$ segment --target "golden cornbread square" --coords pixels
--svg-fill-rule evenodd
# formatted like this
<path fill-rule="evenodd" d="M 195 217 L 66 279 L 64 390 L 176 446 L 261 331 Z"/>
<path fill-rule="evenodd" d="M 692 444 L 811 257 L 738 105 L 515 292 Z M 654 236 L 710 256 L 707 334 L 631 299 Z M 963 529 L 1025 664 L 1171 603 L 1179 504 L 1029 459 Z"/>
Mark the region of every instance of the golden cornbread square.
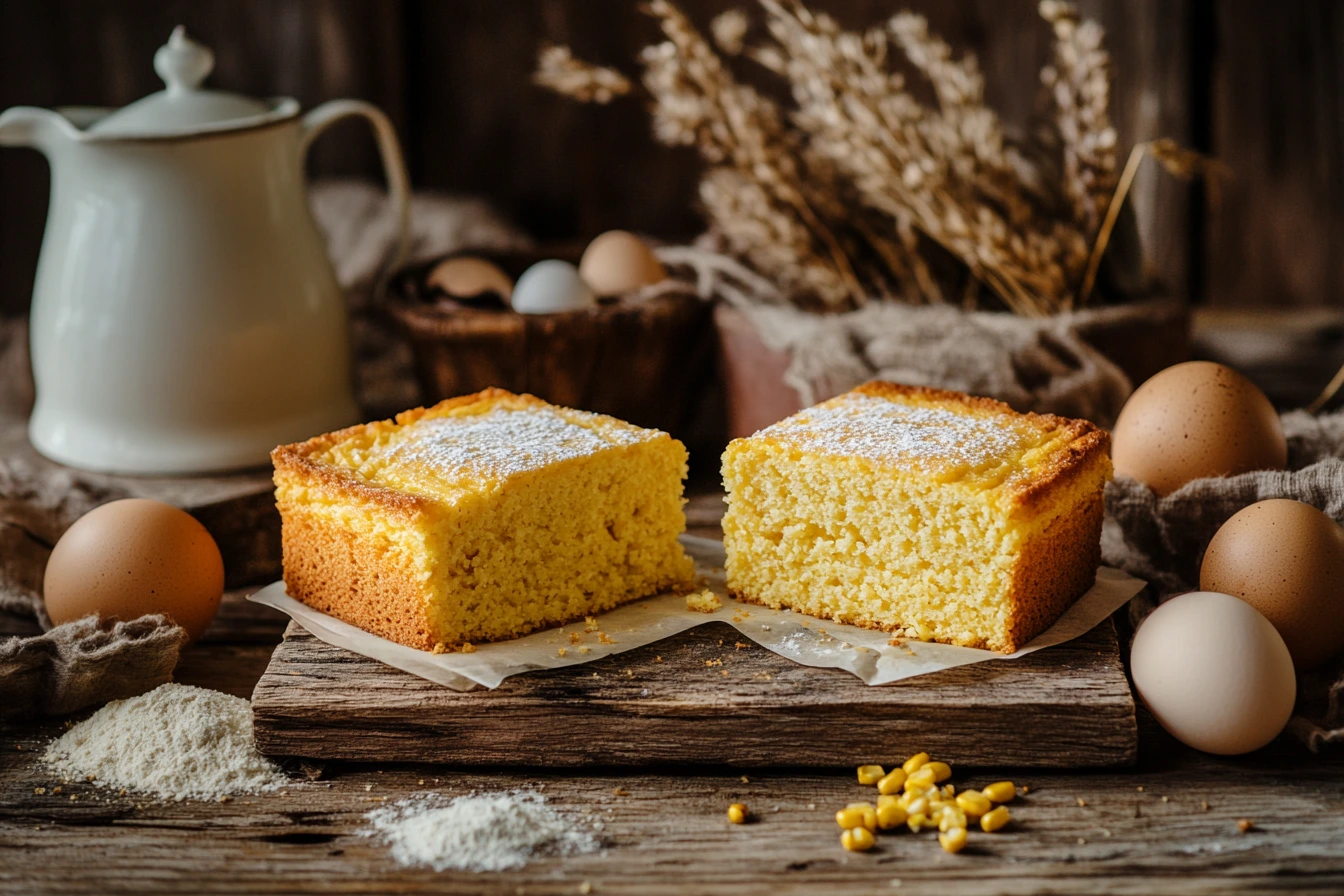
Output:
<path fill-rule="evenodd" d="M 1013 653 L 1050 626 L 1093 582 L 1099 564 L 1104 485 L 1111 476 L 1108 434 L 1086 421 L 1017 412 L 1001 402 L 933 389 L 873 381 L 730 444 L 722 459 L 727 508 L 723 521 L 728 589 L 739 599 L 893 633 L 897 636 Z"/>
<path fill-rule="evenodd" d="M 688 453 L 680 442 L 659 431 L 640 428 L 611 417 L 554 406 L 532 396 L 491 389 L 275 449 L 272 456 L 282 529 L 284 575 L 287 592 L 295 599 L 353 625 L 411 647 L 442 650 L 513 637 L 585 617 L 649 595 L 693 588 L 693 563 L 677 540 L 685 526 L 682 491 Z"/>

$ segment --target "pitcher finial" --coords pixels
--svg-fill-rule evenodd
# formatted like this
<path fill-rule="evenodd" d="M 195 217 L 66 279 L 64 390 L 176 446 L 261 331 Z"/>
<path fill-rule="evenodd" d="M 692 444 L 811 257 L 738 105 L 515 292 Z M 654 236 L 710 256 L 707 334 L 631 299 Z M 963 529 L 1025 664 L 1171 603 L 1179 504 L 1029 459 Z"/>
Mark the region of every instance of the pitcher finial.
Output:
<path fill-rule="evenodd" d="M 154 59 L 155 70 L 167 86 L 169 92 L 197 89 L 213 70 L 214 54 L 210 49 L 189 38 L 183 25 L 177 25 L 166 44 L 156 51 Z"/>

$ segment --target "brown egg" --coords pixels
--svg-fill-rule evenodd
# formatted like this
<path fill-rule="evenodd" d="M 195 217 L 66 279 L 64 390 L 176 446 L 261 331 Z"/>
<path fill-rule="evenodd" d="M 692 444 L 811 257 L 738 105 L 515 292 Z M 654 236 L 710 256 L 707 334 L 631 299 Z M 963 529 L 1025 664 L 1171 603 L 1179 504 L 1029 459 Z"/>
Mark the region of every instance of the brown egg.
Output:
<path fill-rule="evenodd" d="M 1179 364 L 1158 373 L 1135 391 L 1124 407 L 1112 433 L 1112 457 L 1116 474 L 1131 475 L 1164 497 L 1194 479 L 1230 475 L 1256 470 L 1284 468 L 1287 457 L 1286 440 L 1277 414 L 1265 395 L 1251 382 L 1231 368 L 1209 362 L 1198 361 Z"/>
<path fill-rule="evenodd" d="M 513 282 L 498 266 L 484 259 L 468 256 L 460 256 L 447 259 L 437 264 L 427 278 L 427 285 L 440 290 L 449 296 L 458 299 L 470 299 L 490 295 L 507 302 L 512 294 Z"/>
<path fill-rule="evenodd" d="M 1317 508 L 1295 500 L 1273 499 L 1252 504 L 1231 517 L 1216 533 L 1204 555 L 1200 577 L 1200 588 L 1230 594 L 1244 600 L 1270 620 L 1282 636 L 1299 671 L 1308 670 L 1344 649 L 1344 529 Z"/>
<path fill-rule="evenodd" d="M 586 248 L 579 265 L 579 274 L 599 297 L 616 296 L 663 281 L 667 276 L 666 270 L 648 245 L 639 237 L 626 231 L 614 230 L 599 235 Z"/>
<path fill-rule="evenodd" d="M 44 583 L 44 599 L 52 622 L 59 624 L 92 614 L 129 620 L 146 614 L 163 613 L 182 626 L 193 641 L 203 633 L 218 609 L 224 585 L 223 563 L 218 547 L 206 529 L 187 512 L 165 503 L 146 499 L 124 499 L 103 505 L 82 516 L 59 539 L 48 561 Z"/>

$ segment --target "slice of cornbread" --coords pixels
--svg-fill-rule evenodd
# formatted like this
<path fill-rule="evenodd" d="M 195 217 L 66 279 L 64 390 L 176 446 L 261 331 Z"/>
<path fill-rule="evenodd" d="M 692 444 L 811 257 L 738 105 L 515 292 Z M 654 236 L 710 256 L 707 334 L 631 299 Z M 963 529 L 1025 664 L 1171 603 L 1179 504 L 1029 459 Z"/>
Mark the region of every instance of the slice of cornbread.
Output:
<path fill-rule="evenodd" d="M 693 563 L 676 540 L 685 527 L 682 492 L 687 456 L 684 446 L 666 434 L 596 414 L 552 406 L 534 397 L 492 389 L 397 415 L 396 420 L 371 423 L 277 448 L 272 454 L 282 528 L 284 574 L 288 593 L 298 600 L 361 628 L 416 648 L 440 650 L 513 637 L 597 613 L 647 595 L 693 588 Z"/>
<path fill-rule="evenodd" d="M 730 444 L 722 460 L 728 507 L 723 521 L 729 589 L 740 599 L 926 640 L 1013 653 L 1046 628 L 1093 583 L 1099 562 L 1103 486 L 1111 475 L 1108 434 L 1085 421 L 1016 412 L 1000 402 L 937 390 L 874 381 Z"/>

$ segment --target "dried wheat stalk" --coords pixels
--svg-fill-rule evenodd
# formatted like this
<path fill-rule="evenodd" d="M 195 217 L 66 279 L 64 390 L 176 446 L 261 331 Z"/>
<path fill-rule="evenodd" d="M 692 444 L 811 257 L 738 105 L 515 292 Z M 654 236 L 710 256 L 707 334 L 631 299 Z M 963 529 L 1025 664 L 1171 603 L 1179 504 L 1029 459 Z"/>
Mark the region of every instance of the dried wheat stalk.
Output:
<path fill-rule="evenodd" d="M 563 46 L 549 45 L 543 47 L 539 54 L 537 69 L 533 77 L 534 83 L 583 101 L 604 104 L 619 96 L 627 95 L 634 85 L 623 74 L 614 69 L 593 65 L 574 58 L 570 49 Z"/>
<path fill-rule="evenodd" d="M 1110 85 L 1110 58 L 1102 46 L 1104 31 L 1096 22 L 1081 21 L 1073 4 L 1061 0 L 1042 0 L 1039 6 L 1042 17 L 1052 25 L 1055 33 L 1054 60 L 1041 71 L 1041 79 L 1053 112 L 1045 120 L 1053 124 L 1053 142 L 1059 151 L 1063 192 L 1072 206 L 1075 221 L 1086 235 L 1096 234 L 1116 186 L 1116 133 L 1109 119 Z"/>
<path fill-rule="evenodd" d="M 1042 0 L 1039 11 L 1055 32 L 1053 60 L 1042 72 L 1048 116 L 1023 147 L 1010 142 L 996 113 L 984 103 L 984 78 L 973 55 L 957 57 L 920 16 L 902 12 L 880 26 L 853 33 L 796 0 L 759 0 L 768 39 L 748 46 L 749 19 L 739 10 L 729 10 L 712 21 L 712 45 L 670 0 L 651 0 L 645 10 L 659 22 L 666 40 L 639 54 L 656 137 L 667 144 L 696 146 L 707 166 L 698 192 L 714 240 L 749 266 L 775 279 L 798 304 L 833 309 L 855 308 L 869 298 L 938 303 L 956 297 L 974 307 L 988 294 L 1020 314 L 1041 315 L 1069 308 L 1086 300 L 1123 191 L 1117 189 L 1115 132 L 1109 118 L 1109 58 L 1102 46 L 1103 31 L 1062 0 Z M 538 82 L 576 98 L 602 102 L 630 87 L 619 73 L 578 62 L 563 48 L 550 47 L 539 60 Z M 735 79 L 713 47 L 726 54 L 747 56 L 788 83 L 794 104 L 787 110 Z M 925 107 L 910 91 L 896 61 L 908 63 L 932 88 L 937 103 Z M 1155 158 L 1172 160 L 1176 150 L 1149 145 Z"/>

